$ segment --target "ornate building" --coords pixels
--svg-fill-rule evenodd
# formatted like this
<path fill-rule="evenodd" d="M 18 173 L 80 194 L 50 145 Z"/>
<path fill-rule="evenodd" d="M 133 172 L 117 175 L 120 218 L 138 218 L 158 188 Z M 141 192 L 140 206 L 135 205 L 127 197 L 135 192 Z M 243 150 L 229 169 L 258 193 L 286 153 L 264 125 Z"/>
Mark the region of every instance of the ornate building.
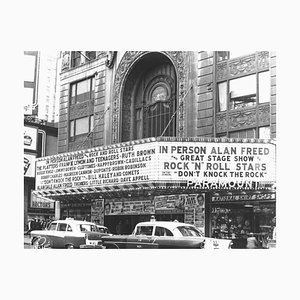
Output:
<path fill-rule="evenodd" d="M 225 51 L 214 52 L 202 51 L 197 52 L 167 51 L 154 52 L 144 51 L 65 51 L 62 55 L 62 64 L 58 140 L 58 153 L 64 156 L 74 153 L 87 153 L 87 149 L 95 148 L 104 149 L 117 148 L 154 139 L 153 141 L 196 142 L 202 141 L 239 143 L 243 142 L 260 143 L 262 139 L 270 141 L 276 139 L 276 53 L 264 51 L 242 54 Z M 60 206 L 60 217 L 72 216 L 92 218 L 94 199 L 101 199 L 103 207 L 119 202 L 146 201 L 153 201 L 163 194 L 168 198 L 177 197 L 181 194 L 203 194 L 205 198 L 205 232 L 212 236 L 214 227 L 220 229 L 221 225 L 216 216 L 235 218 L 239 215 L 244 220 L 249 218 L 253 230 L 258 228 L 263 209 L 269 213 L 268 220 L 273 218 L 275 213 L 275 197 L 273 191 L 264 190 L 264 197 L 269 201 L 266 206 L 257 201 L 250 204 L 241 199 L 258 199 L 253 188 L 251 195 L 243 190 L 236 193 L 236 201 L 218 202 L 222 196 L 227 197 L 228 189 L 219 189 L 215 191 L 202 188 L 191 191 L 187 189 L 183 193 L 173 186 L 168 192 L 165 187 L 158 192 L 152 181 L 152 189 L 143 188 L 147 193 L 142 195 L 140 185 L 135 188 L 131 186 L 130 193 L 124 187 L 120 193 L 98 192 L 91 187 L 92 193 L 82 193 L 75 189 L 74 193 L 53 192 L 52 195 Z M 113 228 L 119 220 L 126 223 L 131 230 L 136 221 L 144 219 L 137 213 L 116 215 L 111 212 L 106 214 L 104 210 L 100 221 Z M 159 219 L 169 219 L 176 218 L 186 222 L 186 213 L 173 206 L 173 210 L 166 207 L 162 213 L 152 209 Z M 197 208 L 194 207 L 194 222 L 197 217 Z M 252 206 L 252 212 L 246 209 L 246 204 Z M 249 194 L 248 198 L 240 195 Z"/>
<path fill-rule="evenodd" d="M 263 51 L 239 57 L 229 58 L 229 52 L 182 52 L 178 51 L 164 52 L 131 51 L 123 52 L 84 52 L 74 52 L 64 52 L 61 80 L 61 89 L 59 139 L 59 153 L 87 148 L 88 147 L 106 145 L 151 136 L 160 136 L 173 113 L 177 111 L 164 136 L 191 137 L 229 137 L 276 138 L 276 75 L 275 54 Z M 80 122 L 86 124 L 83 132 L 79 130 Z M 146 121 L 156 119 L 152 125 Z M 153 108 L 158 106 L 156 115 Z M 229 95 L 237 94 L 234 98 Z M 70 103 L 70 98 L 75 100 Z"/>

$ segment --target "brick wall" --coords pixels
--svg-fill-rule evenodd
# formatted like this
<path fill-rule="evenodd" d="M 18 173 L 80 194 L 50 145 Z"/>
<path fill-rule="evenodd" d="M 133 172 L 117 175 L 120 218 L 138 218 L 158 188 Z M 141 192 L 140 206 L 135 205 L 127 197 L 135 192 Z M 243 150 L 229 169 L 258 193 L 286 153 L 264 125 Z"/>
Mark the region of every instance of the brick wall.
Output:
<path fill-rule="evenodd" d="M 79 67 L 62 72 L 61 77 L 60 105 L 59 110 L 58 142 L 58 153 L 62 153 L 74 150 L 73 149 L 69 149 L 68 144 L 69 116 L 69 101 L 70 85 L 72 83 L 95 75 L 95 91 L 94 124 L 97 124 L 94 131 L 93 138 L 93 145 L 96 146 L 103 145 L 104 120 L 99 120 L 104 111 L 105 97 L 105 58 L 100 58 L 96 60 L 80 66 Z M 88 144 L 80 146 L 79 149 L 88 148 Z"/>
<path fill-rule="evenodd" d="M 203 136 L 213 136 L 214 133 L 213 128 L 213 87 L 214 73 L 213 56 L 213 52 L 205 52 L 203 51 L 198 53 L 198 66 L 197 89 L 197 121 L 196 136 L 200 137 Z"/>
<path fill-rule="evenodd" d="M 270 54 L 270 65 L 271 85 L 271 103 L 270 101 L 271 109 L 271 138 L 276 138 L 276 53 L 272 52 Z"/>

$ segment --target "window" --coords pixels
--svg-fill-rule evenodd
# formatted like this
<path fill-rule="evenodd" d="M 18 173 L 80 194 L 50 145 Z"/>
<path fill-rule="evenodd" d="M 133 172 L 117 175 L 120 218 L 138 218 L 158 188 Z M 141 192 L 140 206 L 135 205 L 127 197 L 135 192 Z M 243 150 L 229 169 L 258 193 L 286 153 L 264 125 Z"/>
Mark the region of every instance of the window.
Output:
<path fill-rule="evenodd" d="M 80 51 L 72 51 L 71 54 L 71 67 L 76 67 L 80 65 L 81 60 L 81 56 Z"/>
<path fill-rule="evenodd" d="M 180 226 L 176 228 L 181 232 L 182 236 L 201 236 L 201 233 L 195 228 L 188 226 Z"/>
<path fill-rule="evenodd" d="M 68 224 L 63 223 L 59 223 L 58 225 L 58 229 L 56 230 L 61 231 L 66 231 L 67 225 Z"/>
<path fill-rule="evenodd" d="M 94 60 L 96 57 L 96 51 L 86 51 L 85 53 L 86 57 L 90 58 L 88 59 L 90 60 Z"/>
<path fill-rule="evenodd" d="M 153 227 L 154 226 L 138 226 L 136 231 L 136 235 L 145 235 L 150 236 L 152 235 Z"/>
<path fill-rule="evenodd" d="M 90 116 L 89 116 L 77 119 L 70 121 L 70 132 L 69 137 L 70 135 L 70 141 L 74 141 L 78 136 L 86 135 L 87 134 L 93 130 L 94 122 L 94 116 L 92 115 Z"/>
<path fill-rule="evenodd" d="M 175 101 L 171 98 L 171 87 L 168 82 L 163 81 L 150 85 L 149 91 L 146 96 L 143 119 L 144 123 L 144 137 L 160 136 L 166 128 L 164 135 L 167 136 L 174 136 L 176 133 L 176 122 L 175 118 L 171 118 L 176 110 L 176 105 Z M 140 123 L 138 118 L 137 120 L 137 125 L 141 124 Z M 137 109 L 136 115 L 139 117 L 139 113 Z M 137 134 L 139 131 L 139 127 L 137 127 Z M 168 122 L 172 119 L 171 123 Z"/>
<path fill-rule="evenodd" d="M 255 138 L 256 129 L 254 128 L 250 128 L 252 129 L 243 130 L 232 132 L 229 133 L 229 138 Z"/>
<path fill-rule="evenodd" d="M 94 99 L 94 77 L 93 77 L 82 81 L 80 81 L 71 85 L 71 100 L 70 98 L 71 105 L 89 100 Z"/>
<path fill-rule="evenodd" d="M 218 51 L 217 54 L 217 60 L 218 62 L 229 59 L 229 52 L 227 51 Z"/>
<path fill-rule="evenodd" d="M 81 232 L 91 231 L 96 232 L 97 232 L 97 227 L 93 225 L 89 224 L 80 224 L 79 227 Z"/>
<path fill-rule="evenodd" d="M 237 50 L 239 51 L 234 50 L 236 51 L 217 51 L 217 61 L 219 62 L 230 59 L 239 57 L 248 55 L 248 54 L 253 53 L 249 51 L 245 51 Z"/>
<path fill-rule="evenodd" d="M 252 106 L 256 104 L 256 79 L 255 75 L 249 75 L 251 76 L 246 76 L 241 78 L 235 79 L 229 81 L 229 109 L 235 109 L 247 107 Z"/>
<path fill-rule="evenodd" d="M 252 200 L 251 205 L 241 201 L 235 201 L 236 203 L 225 203 L 214 204 L 212 208 L 211 221 L 211 236 L 215 238 L 231 238 L 233 239 L 238 238 L 245 239 L 251 231 L 253 232 L 259 242 L 258 247 L 262 248 L 266 247 L 265 243 L 268 238 L 272 238 L 272 234 L 273 230 L 276 225 L 276 206 L 275 201 L 263 202 Z"/>
<path fill-rule="evenodd" d="M 218 110 L 219 112 L 226 111 L 227 107 L 227 82 L 223 82 L 218 84 L 218 93 L 219 97 L 218 106 Z"/>
<path fill-rule="evenodd" d="M 155 230 L 155 236 L 173 236 L 172 232 L 166 228 L 157 226 Z"/>
<path fill-rule="evenodd" d="M 266 72 L 259 73 L 259 94 L 258 92 L 259 98 L 259 103 L 263 103 L 271 101 L 270 100 L 270 92 L 271 88 L 270 77 L 270 72 L 268 71 Z"/>
<path fill-rule="evenodd" d="M 69 232 L 72 232 L 73 231 L 70 225 L 68 223 L 67 227 L 67 231 Z"/>
<path fill-rule="evenodd" d="M 271 136 L 270 131 L 270 126 L 263 126 L 265 127 L 260 127 L 259 130 L 259 138 L 262 139 L 270 139 Z"/>
<path fill-rule="evenodd" d="M 49 229 L 50 230 L 56 230 L 56 226 L 57 224 L 58 223 L 54 222 L 50 224 Z"/>
<path fill-rule="evenodd" d="M 239 78 L 226 81 L 218 83 L 218 91 L 217 112 L 223 112 L 221 111 L 240 109 L 256 106 L 258 102 L 259 103 L 265 103 L 270 101 L 270 92 L 271 88 L 270 79 L 270 73 L 271 72 L 268 71 L 246 76 Z"/>

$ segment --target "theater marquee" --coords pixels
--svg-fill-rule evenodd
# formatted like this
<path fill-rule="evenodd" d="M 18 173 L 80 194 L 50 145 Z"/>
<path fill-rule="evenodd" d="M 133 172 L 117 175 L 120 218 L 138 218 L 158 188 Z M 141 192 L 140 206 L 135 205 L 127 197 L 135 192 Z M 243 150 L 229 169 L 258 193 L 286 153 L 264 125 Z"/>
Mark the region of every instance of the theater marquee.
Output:
<path fill-rule="evenodd" d="M 255 187 L 259 184 L 275 182 L 275 145 L 269 142 L 264 142 L 260 140 L 252 140 L 247 142 L 231 139 L 218 139 L 190 138 L 186 139 L 166 138 L 152 138 L 113 145 L 36 159 L 36 191 L 50 191 L 97 187 L 118 186 L 142 183 L 158 183 L 162 182 L 179 183 L 189 187 L 204 188 L 230 188 Z"/>

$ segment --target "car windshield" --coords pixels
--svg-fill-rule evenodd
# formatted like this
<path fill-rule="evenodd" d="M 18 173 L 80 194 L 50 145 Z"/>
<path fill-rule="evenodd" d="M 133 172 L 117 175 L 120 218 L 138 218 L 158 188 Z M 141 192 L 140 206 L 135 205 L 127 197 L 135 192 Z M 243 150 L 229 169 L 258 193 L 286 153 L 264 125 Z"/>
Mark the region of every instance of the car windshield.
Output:
<path fill-rule="evenodd" d="M 79 225 L 80 231 L 84 232 L 85 231 L 92 231 L 96 232 L 98 231 L 95 225 L 89 224 L 81 224 Z"/>
<path fill-rule="evenodd" d="M 183 236 L 202 236 L 200 232 L 195 228 L 191 226 L 178 226 L 177 228 L 180 232 L 182 235 Z"/>

